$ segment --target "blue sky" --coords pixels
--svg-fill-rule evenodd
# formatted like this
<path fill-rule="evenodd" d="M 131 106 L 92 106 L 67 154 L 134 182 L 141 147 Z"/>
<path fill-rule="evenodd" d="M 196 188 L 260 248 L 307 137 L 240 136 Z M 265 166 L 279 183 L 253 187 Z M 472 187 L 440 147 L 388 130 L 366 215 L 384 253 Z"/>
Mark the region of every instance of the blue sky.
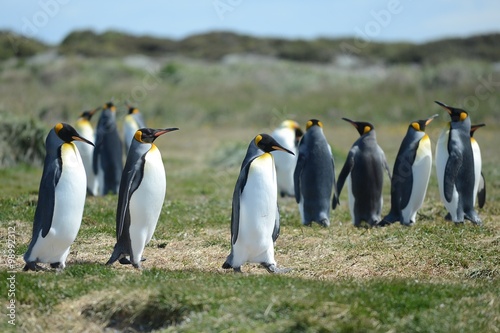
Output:
<path fill-rule="evenodd" d="M 42 0 L 34 1 L 2 0 L 0 15 L 0 29 L 6 29 L 53 44 L 58 43 L 70 32 L 77 29 L 90 29 L 100 32 L 111 29 L 137 34 L 180 39 L 192 34 L 216 30 L 232 31 L 257 36 L 312 39 L 319 37 L 332 38 L 350 36 L 379 41 L 402 41 L 423 42 L 444 37 L 461 37 L 490 32 L 500 32 L 500 1 L 496 0 L 370 0 L 339 1 L 335 0 L 201 0 L 170 1 L 150 0 L 139 1 L 125 0 L 116 1 L 96 0 L 79 1 L 73 0 Z"/>

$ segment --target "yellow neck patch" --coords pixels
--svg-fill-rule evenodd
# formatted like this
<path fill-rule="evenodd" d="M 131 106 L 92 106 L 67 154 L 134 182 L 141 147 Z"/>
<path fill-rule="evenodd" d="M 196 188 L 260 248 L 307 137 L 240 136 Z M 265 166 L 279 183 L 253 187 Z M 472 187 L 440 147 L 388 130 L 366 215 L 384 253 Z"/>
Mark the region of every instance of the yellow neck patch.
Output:
<path fill-rule="evenodd" d="M 463 121 L 468 117 L 467 113 L 463 112 L 461 112 L 460 115 L 460 120 Z"/>
<path fill-rule="evenodd" d="M 255 145 L 259 146 L 258 145 L 261 140 L 262 140 L 262 136 L 260 134 L 256 136 L 254 141 Z"/>
<path fill-rule="evenodd" d="M 417 131 L 421 131 L 419 123 L 415 122 L 410 125 Z"/>
<path fill-rule="evenodd" d="M 54 129 L 56 133 L 57 135 L 62 128 L 63 128 L 63 124 L 61 123 L 57 123 L 59 124 L 55 125 Z"/>
<path fill-rule="evenodd" d="M 363 134 L 365 134 L 371 131 L 371 130 L 370 126 L 365 126 L 364 129 Z"/>

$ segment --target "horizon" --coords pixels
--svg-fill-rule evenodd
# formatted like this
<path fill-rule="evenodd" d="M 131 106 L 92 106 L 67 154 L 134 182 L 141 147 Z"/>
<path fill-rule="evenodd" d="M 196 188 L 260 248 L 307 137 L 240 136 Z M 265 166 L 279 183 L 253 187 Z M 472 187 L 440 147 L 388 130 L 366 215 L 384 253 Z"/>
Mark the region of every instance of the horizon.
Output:
<path fill-rule="evenodd" d="M 498 17 L 500 13 L 500 2 L 492 0 L 466 1 L 441 0 L 437 1 L 425 0 L 415 3 L 408 0 L 378 0 L 368 3 L 361 1 L 342 3 L 317 0 L 305 4 L 298 0 L 276 0 L 271 2 L 234 0 L 219 0 L 172 2 L 166 3 L 156 0 L 138 4 L 129 0 L 119 2 L 111 1 L 102 3 L 92 0 L 82 3 L 69 0 L 40 0 L 30 6 L 14 0 L 5 0 L 0 15 L 0 30 L 8 30 L 22 36 L 32 38 L 48 45 L 57 45 L 73 31 L 91 30 L 98 34 L 108 31 L 116 31 L 136 36 L 148 36 L 165 39 L 180 40 L 190 36 L 213 32 L 228 32 L 260 38 L 278 38 L 290 40 L 302 40 L 356 38 L 371 42 L 403 42 L 419 44 L 449 38 L 462 38 L 500 32 Z"/>

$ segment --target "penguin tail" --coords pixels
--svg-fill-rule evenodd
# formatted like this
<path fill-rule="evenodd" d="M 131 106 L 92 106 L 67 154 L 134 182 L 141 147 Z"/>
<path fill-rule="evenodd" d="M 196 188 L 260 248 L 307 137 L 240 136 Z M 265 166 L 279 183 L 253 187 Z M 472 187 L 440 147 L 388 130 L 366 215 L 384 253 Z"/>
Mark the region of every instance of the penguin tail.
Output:
<path fill-rule="evenodd" d="M 117 243 L 114 248 L 113 252 L 110 258 L 106 263 L 106 265 L 111 265 L 119 259 L 121 264 L 125 256 L 125 253 L 119 243 Z"/>

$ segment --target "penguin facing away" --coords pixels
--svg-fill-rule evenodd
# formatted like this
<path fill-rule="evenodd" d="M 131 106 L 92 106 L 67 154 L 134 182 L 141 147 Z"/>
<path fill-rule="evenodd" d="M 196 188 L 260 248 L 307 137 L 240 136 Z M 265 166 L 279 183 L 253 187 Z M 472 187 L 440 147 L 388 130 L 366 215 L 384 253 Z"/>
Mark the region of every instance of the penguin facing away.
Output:
<path fill-rule="evenodd" d="M 277 177 L 278 191 L 282 197 L 289 196 L 294 198 L 294 172 L 297 160 L 298 151 L 297 150 L 298 144 L 303 134 L 298 123 L 292 120 L 284 120 L 278 128 L 274 130 L 271 136 L 285 148 L 295 153 L 295 156 L 281 151 L 275 151 L 271 152 L 275 161 Z"/>
<path fill-rule="evenodd" d="M 112 102 L 109 102 L 104 105 L 96 130 L 96 138 L 93 159 L 93 170 L 98 178 L 98 195 L 115 194 L 118 192 L 123 164 L 122 156 L 123 152 L 122 144 L 118 132 L 116 124 L 116 108 Z"/>
<path fill-rule="evenodd" d="M 470 118 L 465 110 L 448 106 L 440 102 L 436 101 L 436 103 L 445 109 L 450 116 L 451 120 L 446 128 L 442 131 L 437 143 L 436 150 L 436 167 L 440 196 L 447 210 L 450 214 L 452 221 L 456 223 L 463 223 L 465 218 L 475 224 L 483 223 L 474 208 L 474 198 L 477 194 L 474 192 L 475 182 L 474 159 L 470 135 L 471 125 Z"/>
<path fill-rule="evenodd" d="M 384 152 L 377 143 L 374 127 L 371 123 L 354 121 L 343 117 L 342 119 L 352 124 L 357 130 L 360 136 L 354 143 L 349 152 L 344 165 L 339 175 L 337 182 L 337 194 L 331 203 L 334 210 L 339 202 L 338 200 L 345 182 L 347 179 L 350 212 L 354 226 L 358 227 L 362 227 L 362 221 L 366 222 L 370 227 L 376 225 L 381 219 L 381 214 L 383 202 L 382 192 L 384 168 L 391 179 L 390 172 Z"/>
<path fill-rule="evenodd" d="M 232 268 L 236 272 L 241 272 L 241 266 L 246 263 L 259 263 L 271 273 L 284 273 L 289 269 L 278 268 L 274 256 L 274 243 L 279 235 L 279 211 L 277 201 L 277 182 L 274 161 L 271 151 L 280 150 L 292 154 L 292 152 L 283 147 L 268 134 L 259 134 L 251 142 L 239 174 L 233 193 L 231 224 L 231 252 L 222 266 L 225 270 Z"/>
<path fill-rule="evenodd" d="M 323 126 L 322 122 L 316 119 L 310 119 L 306 125 L 306 132 L 299 143 L 297 164 L 294 173 L 295 200 L 299 205 L 299 209 L 303 225 L 310 226 L 313 221 L 325 227 L 330 225 L 329 217 L 330 213 L 332 192 L 335 188 L 335 177 L 334 162 L 331 148 L 326 139 L 323 133 Z"/>
<path fill-rule="evenodd" d="M 398 152 L 393 170 L 391 182 L 391 209 L 389 213 L 378 225 L 381 226 L 393 223 L 399 220 L 402 225 L 410 226 L 416 222 L 416 215 L 423 203 L 425 196 L 431 172 L 432 162 L 432 158 L 431 143 L 429 137 L 425 132 L 426 126 L 437 116 L 437 114 L 424 120 L 415 121 L 410 124 Z"/>
<path fill-rule="evenodd" d="M 132 140 L 135 134 L 138 129 L 146 127 L 143 117 L 138 108 L 127 104 L 128 109 L 128 113 L 125 117 L 123 127 L 125 147 L 125 153 L 127 154 L 129 150 Z"/>
<path fill-rule="evenodd" d="M 70 125 L 63 123 L 57 123 L 49 133 L 46 139 L 46 155 L 39 190 L 39 196 L 34 218 L 32 238 L 24 257 L 26 264 L 22 270 L 39 270 L 44 269 L 36 263 L 50 263 L 51 268 L 64 269 L 67 256 L 80 228 L 83 212 L 87 187 L 84 166 L 77 148 L 73 141 L 81 141 L 93 146 L 91 141 L 84 138 Z"/>
<path fill-rule="evenodd" d="M 475 181 L 474 186 L 474 191 L 477 195 L 478 205 L 479 208 L 483 208 L 486 200 L 486 185 L 483 173 L 482 172 L 482 160 L 481 153 L 479 145 L 473 136 L 476 130 L 486 125 L 484 124 L 479 124 L 475 125 L 471 125 L 470 136 L 471 144 L 473 152 L 474 160 Z M 476 199 L 476 195 L 474 195 L 474 206 Z"/>
<path fill-rule="evenodd" d="M 84 166 L 86 172 L 87 180 L 87 193 L 93 196 L 97 195 L 98 187 L 97 177 L 94 173 L 92 165 L 93 161 L 94 146 L 87 144 L 83 142 L 77 141 L 75 143 L 77 146 L 81 156 Z M 91 119 L 95 112 L 99 111 L 100 107 L 95 109 L 82 112 L 76 122 L 75 128 L 82 136 L 88 140 L 93 143 L 95 142 L 95 133 L 91 123 Z"/>
<path fill-rule="evenodd" d="M 117 240 L 112 254 L 106 265 L 112 265 L 117 259 L 123 264 L 131 264 L 140 270 L 143 250 L 153 236 L 165 197 L 166 187 L 166 175 L 160 152 L 153 142 L 160 136 L 169 132 L 177 130 L 179 128 L 156 129 L 142 128 L 137 130 L 130 148 L 122 175 L 118 197 L 116 220 L 116 234 Z"/>

